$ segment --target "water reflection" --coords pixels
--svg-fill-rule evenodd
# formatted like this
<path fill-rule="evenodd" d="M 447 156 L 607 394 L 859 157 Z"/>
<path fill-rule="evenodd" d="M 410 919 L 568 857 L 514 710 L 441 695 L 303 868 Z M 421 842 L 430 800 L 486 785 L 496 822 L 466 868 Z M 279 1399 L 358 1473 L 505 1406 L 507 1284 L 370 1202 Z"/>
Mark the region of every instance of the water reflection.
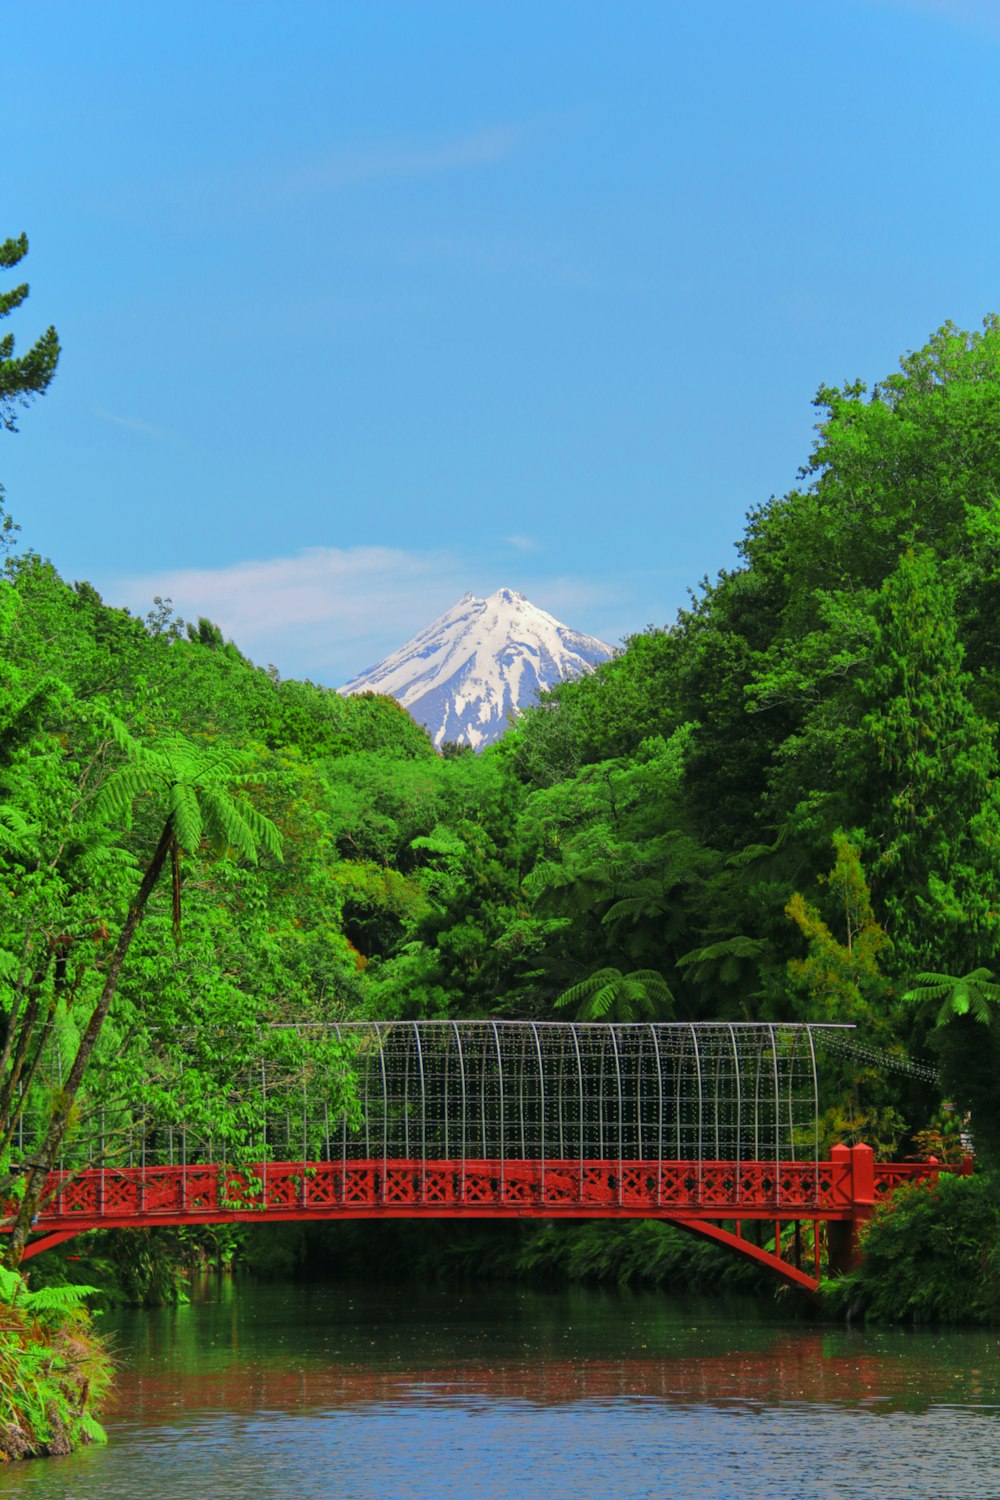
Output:
<path fill-rule="evenodd" d="M 166 1408 L 279 1409 L 392 1401 L 415 1389 L 441 1400 L 496 1396 L 549 1405 L 578 1401 L 640 1398 L 682 1403 L 840 1403 L 919 1411 L 944 1399 L 983 1404 L 1000 1399 L 1000 1343 L 993 1334 L 957 1330 L 843 1329 L 777 1321 L 751 1302 L 681 1301 L 664 1296 L 574 1289 L 552 1294 L 514 1289 L 423 1292 L 331 1286 L 236 1286 L 223 1282 L 216 1302 L 125 1317 L 109 1323 L 125 1364 L 116 1410 L 155 1414 Z"/>
<path fill-rule="evenodd" d="M 639 1357 L 609 1360 L 549 1359 L 522 1363 L 508 1356 L 486 1363 L 430 1364 L 405 1371 L 337 1362 L 325 1365 L 292 1360 L 287 1364 L 237 1361 L 214 1370 L 187 1365 L 180 1380 L 177 1368 L 145 1368 L 125 1376 L 112 1416 L 151 1418 L 175 1408 L 246 1411 L 337 1407 L 405 1401 L 414 1394 L 440 1401 L 511 1399 L 547 1406 L 583 1401 L 654 1400 L 681 1406 L 731 1403 L 767 1405 L 787 1403 L 868 1405 L 886 1410 L 922 1411 L 944 1399 L 991 1404 L 1000 1397 L 993 1375 L 987 1387 L 978 1370 L 940 1371 L 928 1349 L 895 1358 L 855 1349 L 833 1354 L 822 1336 L 801 1333 L 777 1340 L 765 1351 L 737 1349 L 713 1356 Z M 931 1369 L 921 1368 L 930 1355 Z"/>
<path fill-rule="evenodd" d="M 902 1500 L 1000 1496 L 1000 1351 L 994 1336 L 975 1332 L 845 1331 L 764 1319 L 752 1304 L 679 1303 L 663 1296 L 592 1292 L 354 1290 L 338 1286 L 225 1287 L 218 1301 L 120 1318 L 113 1323 L 123 1367 L 108 1449 L 0 1473 L 0 1495 L 164 1499 L 173 1495 L 294 1496 L 483 1496 L 724 1496 L 767 1491 L 769 1498 L 895 1496 Z"/>

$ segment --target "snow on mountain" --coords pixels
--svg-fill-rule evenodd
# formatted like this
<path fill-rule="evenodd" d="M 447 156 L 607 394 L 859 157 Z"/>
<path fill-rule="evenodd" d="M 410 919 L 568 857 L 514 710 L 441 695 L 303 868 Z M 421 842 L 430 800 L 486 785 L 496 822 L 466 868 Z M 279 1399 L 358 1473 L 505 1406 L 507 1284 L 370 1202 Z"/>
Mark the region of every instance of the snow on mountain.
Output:
<path fill-rule="evenodd" d="M 575 632 L 513 590 L 502 588 L 484 600 L 469 593 L 409 642 L 341 688 L 343 695 L 370 691 L 394 696 L 428 731 L 438 748 L 446 741 L 468 744 L 478 749 L 501 738 L 515 711 L 535 701 L 539 693 L 561 681 L 582 676 L 613 655 L 612 648 L 597 639 Z"/>

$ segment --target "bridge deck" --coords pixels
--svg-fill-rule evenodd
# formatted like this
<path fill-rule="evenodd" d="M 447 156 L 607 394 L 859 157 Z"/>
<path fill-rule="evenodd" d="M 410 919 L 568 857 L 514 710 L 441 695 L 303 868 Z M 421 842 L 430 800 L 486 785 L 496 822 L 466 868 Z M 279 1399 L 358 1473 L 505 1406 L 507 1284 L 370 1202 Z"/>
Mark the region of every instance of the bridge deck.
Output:
<path fill-rule="evenodd" d="M 852 1160 L 817 1162 L 687 1162 L 538 1160 L 534 1161 L 380 1159 L 349 1162 L 267 1162 L 238 1172 L 216 1165 L 92 1169 L 75 1175 L 54 1173 L 36 1229 L 47 1232 L 93 1228 L 272 1220 L 330 1220 L 365 1217 L 574 1218 L 680 1217 L 713 1220 L 849 1220 L 857 1214 Z M 878 1201 L 902 1181 L 929 1180 L 940 1170 L 934 1163 L 874 1165 L 873 1201 Z"/>

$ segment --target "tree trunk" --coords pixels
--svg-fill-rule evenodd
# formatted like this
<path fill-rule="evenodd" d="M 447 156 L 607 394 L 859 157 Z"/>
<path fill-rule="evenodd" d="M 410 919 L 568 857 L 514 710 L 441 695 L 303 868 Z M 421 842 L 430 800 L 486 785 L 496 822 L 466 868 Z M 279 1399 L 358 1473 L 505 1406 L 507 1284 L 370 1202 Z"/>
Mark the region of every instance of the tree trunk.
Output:
<path fill-rule="evenodd" d="M 163 870 L 173 838 L 173 819 L 171 815 L 167 820 L 138 892 L 130 906 L 112 957 L 101 994 L 85 1030 L 50 1124 L 45 1141 L 28 1174 L 25 1191 L 10 1238 L 3 1255 L 3 1263 L 15 1270 L 22 1259 L 32 1226 L 45 1192 L 47 1179 L 56 1162 L 83 1077 L 116 992 L 123 964 L 149 899 Z"/>

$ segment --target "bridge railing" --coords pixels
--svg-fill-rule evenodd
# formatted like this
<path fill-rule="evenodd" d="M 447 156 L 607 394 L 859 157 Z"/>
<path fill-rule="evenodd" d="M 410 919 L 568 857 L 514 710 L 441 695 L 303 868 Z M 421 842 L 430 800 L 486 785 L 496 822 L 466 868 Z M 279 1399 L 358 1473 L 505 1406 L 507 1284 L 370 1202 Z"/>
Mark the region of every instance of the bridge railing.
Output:
<path fill-rule="evenodd" d="M 851 1163 L 686 1162 L 590 1161 L 583 1166 L 575 1159 L 435 1161 L 379 1158 L 352 1162 L 267 1162 L 239 1170 L 215 1164 L 91 1170 L 81 1174 L 53 1174 L 48 1200 L 39 1221 L 44 1226 L 213 1221 L 226 1218 L 339 1217 L 389 1215 L 587 1216 L 681 1215 L 714 1218 L 733 1216 L 826 1218 L 852 1212 Z"/>

